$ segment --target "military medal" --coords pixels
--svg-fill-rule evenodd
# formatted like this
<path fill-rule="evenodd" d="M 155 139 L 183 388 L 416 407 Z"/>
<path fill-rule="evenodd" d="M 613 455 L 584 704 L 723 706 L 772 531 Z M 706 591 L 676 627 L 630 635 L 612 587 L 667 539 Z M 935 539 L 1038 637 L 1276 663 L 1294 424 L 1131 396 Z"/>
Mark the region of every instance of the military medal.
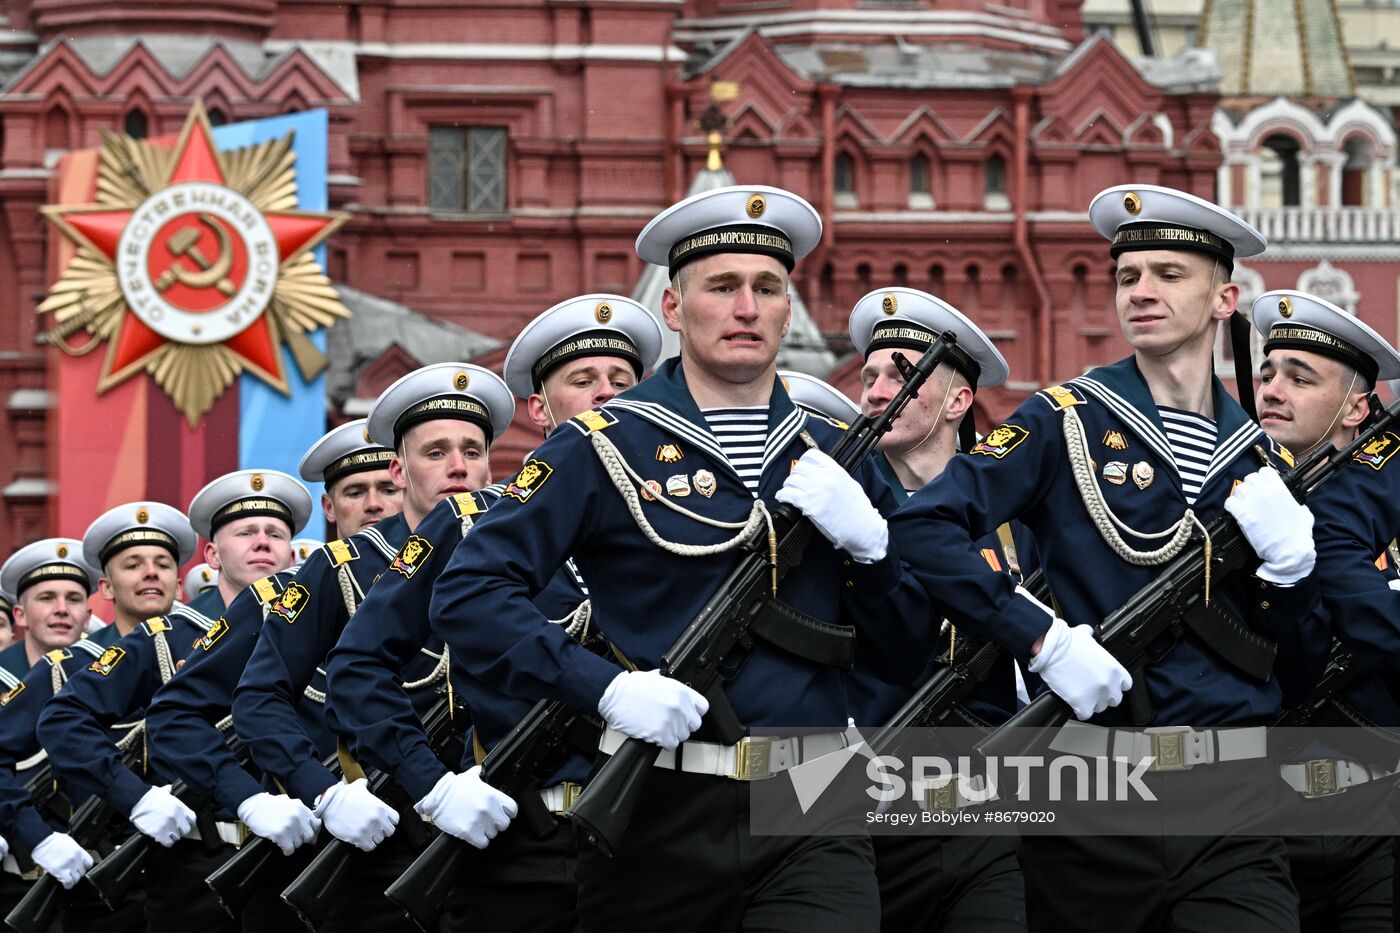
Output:
<path fill-rule="evenodd" d="M 707 498 L 712 497 L 717 487 L 717 482 L 714 474 L 710 471 L 703 469 L 696 471 L 693 479 L 695 488 L 701 495 Z"/>
<path fill-rule="evenodd" d="M 1106 481 L 1115 485 L 1122 485 L 1126 483 L 1128 476 L 1128 468 L 1127 464 L 1123 462 L 1114 461 L 1106 464 L 1103 471 L 1103 476 Z"/>
<path fill-rule="evenodd" d="M 1127 449 L 1128 444 L 1124 436 L 1120 431 L 1114 430 L 1109 430 L 1105 435 L 1102 442 L 1108 448 L 1115 451 L 1123 451 Z"/>
<path fill-rule="evenodd" d="M 691 491 L 690 483 L 688 477 L 684 474 L 679 474 L 669 477 L 666 483 L 666 490 L 667 494 L 673 497 L 685 497 L 690 495 Z"/>
<path fill-rule="evenodd" d="M 1133 466 L 1132 473 L 1133 480 L 1139 489 L 1146 489 L 1154 480 L 1155 472 L 1152 466 L 1146 461 L 1139 461 Z"/>
<path fill-rule="evenodd" d="M 668 464 L 675 463 L 682 459 L 684 455 L 679 446 L 673 443 L 668 443 L 658 447 L 656 455 L 656 460 L 660 462 Z"/>

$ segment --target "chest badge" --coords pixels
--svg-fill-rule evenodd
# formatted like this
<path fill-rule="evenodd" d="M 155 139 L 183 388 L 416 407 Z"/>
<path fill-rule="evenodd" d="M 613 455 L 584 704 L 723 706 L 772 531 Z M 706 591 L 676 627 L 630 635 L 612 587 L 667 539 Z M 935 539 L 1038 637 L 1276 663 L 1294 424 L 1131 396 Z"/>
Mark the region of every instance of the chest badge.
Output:
<path fill-rule="evenodd" d="M 666 483 L 666 493 L 671 496 L 677 498 L 690 496 L 691 490 L 690 483 L 688 477 L 684 474 L 680 474 L 669 477 Z"/>
<path fill-rule="evenodd" d="M 655 459 L 659 462 L 667 464 L 673 464 L 680 461 L 684 456 L 683 452 L 677 444 L 672 443 L 669 443 L 658 446 Z"/>
<path fill-rule="evenodd" d="M 1105 465 L 1103 471 L 1103 478 L 1108 482 L 1115 485 L 1124 485 L 1128 477 L 1128 466 L 1125 462 L 1113 461 Z"/>
<path fill-rule="evenodd" d="M 717 488 L 717 481 L 715 475 L 710 471 L 701 468 L 694 475 L 694 484 L 696 491 L 706 498 L 712 497 Z"/>
<path fill-rule="evenodd" d="M 1102 442 L 1108 449 L 1115 451 L 1125 451 L 1129 446 L 1123 434 L 1117 430 L 1108 430 L 1104 436 Z"/>
<path fill-rule="evenodd" d="M 663 492 L 661 484 L 655 480 L 648 480 L 643 483 L 641 490 L 642 497 L 647 501 L 655 501 Z"/>
<path fill-rule="evenodd" d="M 1132 473 L 1133 480 L 1139 489 L 1146 489 L 1151 485 L 1155 477 L 1155 472 L 1153 467 L 1146 461 L 1139 461 L 1133 466 Z"/>

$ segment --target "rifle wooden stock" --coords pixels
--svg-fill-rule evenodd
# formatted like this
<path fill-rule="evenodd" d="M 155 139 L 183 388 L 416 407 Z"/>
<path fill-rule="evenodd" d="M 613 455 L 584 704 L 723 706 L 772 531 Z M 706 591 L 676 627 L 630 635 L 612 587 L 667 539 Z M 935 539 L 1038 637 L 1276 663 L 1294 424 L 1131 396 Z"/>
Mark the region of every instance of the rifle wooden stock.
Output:
<path fill-rule="evenodd" d="M 730 745 L 743 737 L 745 731 L 723 693 L 720 666 L 751 644 L 750 624 L 764 601 L 771 596 L 778 580 L 800 562 L 814 528 L 798 510 L 783 504 L 773 511 L 772 522 L 780 546 L 777 566 L 772 564 L 766 547 L 751 541 L 726 581 L 717 589 L 662 658 L 661 670 L 705 695 L 711 704 L 707 717 L 719 741 Z M 606 854 L 612 855 L 624 834 L 659 749 L 641 739 L 629 738 L 597 771 L 568 815 L 593 844 Z M 901 354 L 895 357 L 906 383 L 877 419 L 862 415 L 842 437 L 830 456 L 847 472 L 854 472 L 922 387 L 955 342 L 955 336 L 946 332 L 912 366 Z"/>
<path fill-rule="evenodd" d="M 1258 558 L 1235 519 L 1227 513 L 1214 520 L 1206 531 L 1212 544 L 1209 568 L 1202 547 L 1189 547 L 1163 566 L 1162 572 L 1104 620 L 1099 629 L 1099 641 L 1133 676 L 1136 690 L 1147 690 L 1143 679 L 1149 662 L 1149 645 L 1181 622 L 1182 618 L 1204 599 L 1207 573 L 1214 588 L 1235 572 L 1258 567 Z M 1353 440 L 1339 450 L 1327 444 L 1315 451 L 1283 476 L 1285 485 L 1298 501 L 1305 503 L 1308 497 L 1353 459 L 1354 454 L 1393 426 L 1400 413 L 1400 401 L 1372 417 Z M 1065 724 L 1073 713 L 1060 697 L 1047 690 L 976 746 L 983 755 L 997 757 L 1025 754 L 1039 744 L 1039 738 L 1014 731 L 1021 728 L 1047 729 Z"/>

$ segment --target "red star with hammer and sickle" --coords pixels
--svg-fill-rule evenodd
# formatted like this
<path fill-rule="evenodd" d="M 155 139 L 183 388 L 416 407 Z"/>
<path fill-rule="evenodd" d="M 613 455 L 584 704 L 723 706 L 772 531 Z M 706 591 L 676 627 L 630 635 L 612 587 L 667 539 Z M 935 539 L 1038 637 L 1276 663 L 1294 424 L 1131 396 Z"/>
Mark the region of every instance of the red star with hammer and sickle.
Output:
<path fill-rule="evenodd" d="M 225 186 L 225 178 L 217 157 L 210 124 L 202 107 L 195 107 L 176 144 L 177 157 L 163 187 L 193 180 Z M 119 238 L 136 209 L 113 209 L 87 207 L 52 210 L 52 215 L 80 239 L 116 264 Z M 102 380 L 110 385 L 137 371 L 146 358 L 169 342 L 128 310 L 123 316 L 121 330 L 110 346 Z M 275 238 L 281 264 L 316 245 L 338 225 L 334 218 L 326 215 L 295 211 L 267 211 L 262 213 Z M 222 345 L 240 357 L 250 368 L 272 384 L 285 386 L 282 358 L 265 313 Z"/>

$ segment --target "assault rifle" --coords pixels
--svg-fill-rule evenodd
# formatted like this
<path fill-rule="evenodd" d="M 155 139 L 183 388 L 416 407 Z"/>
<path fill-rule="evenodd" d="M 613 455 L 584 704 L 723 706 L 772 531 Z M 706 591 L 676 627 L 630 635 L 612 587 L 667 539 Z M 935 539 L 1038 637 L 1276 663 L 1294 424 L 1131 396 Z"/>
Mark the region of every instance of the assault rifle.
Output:
<path fill-rule="evenodd" d="M 1161 573 L 1103 621 L 1099 629 L 1099 643 L 1129 671 L 1136 683 L 1129 699 L 1135 725 L 1145 725 L 1152 720 L 1144 674 L 1151 660 L 1150 646 L 1161 636 L 1173 631 L 1182 637 L 1188 628 L 1213 648 L 1222 638 L 1255 649 L 1242 668 L 1260 680 L 1268 677 L 1275 647 L 1246 629 L 1221 608 L 1206 602 L 1206 582 L 1221 582 L 1230 574 L 1258 567 L 1258 559 L 1235 519 L 1225 512 L 1206 529 L 1211 546 L 1208 559 L 1202 547 L 1189 546 L 1165 565 Z M 1400 414 L 1400 401 L 1383 410 L 1372 395 L 1372 416 L 1355 439 L 1340 449 L 1323 445 L 1283 476 L 1286 487 L 1301 502 L 1394 425 Z M 1073 712 L 1054 692 L 1046 691 L 979 743 L 976 749 L 984 755 L 1002 757 L 1025 752 L 1027 743 L 1017 729 L 1059 727 L 1068 721 Z"/>
<path fill-rule="evenodd" d="M 661 659 L 661 671 L 705 695 L 709 702 L 708 718 L 721 743 L 734 744 L 746 735 L 723 691 L 722 668 L 728 670 L 751 649 L 755 636 L 817 661 L 821 645 L 845 648 L 844 656 L 835 650 L 821 662 L 850 666 L 850 629 L 802 616 L 776 598 L 778 582 L 801 561 L 815 527 L 796 509 L 784 504 L 773 511 L 769 541 L 750 541 L 735 567 Z M 628 825 L 640 791 L 660 750 L 657 745 L 629 737 L 597 771 L 568 815 L 600 851 L 612 855 Z M 914 365 L 898 353 L 894 357 L 904 379 L 904 386 L 876 419 L 862 415 L 842 437 L 830 455 L 846 471 L 855 472 L 957 341 L 952 333 L 943 333 Z M 807 638 L 807 644 L 786 641 L 793 635 Z M 814 632 L 822 637 L 814 645 L 810 637 Z"/>
<path fill-rule="evenodd" d="M 129 837 L 85 875 L 85 879 L 93 888 L 105 905 L 115 910 L 126 898 L 132 886 L 137 882 L 157 843 L 153 839 L 138 831 Z M 171 794 L 196 811 L 199 831 L 205 846 L 209 851 L 216 851 L 220 844 L 210 807 L 199 798 L 200 794 L 178 779 L 171 787 Z M 231 735 L 226 735 L 229 747 L 234 753 L 240 766 L 246 766 L 248 755 L 243 743 Z"/>
<path fill-rule="evenodd" d="M 46 873 L 38 878 L 6 917 L 5 923 L 19 933 L 47 933 L 58 911 L 61 886 L 54 876 Z M 69 834 L 82 848 L 93 848 L 97 846 L 115 815 L 111 807 L 99 795 L 92 795 L 74 813 L 69 824 Z"/>
<path fill-rule="evenodd" d="M 482 763 L 481 779 L 516 800 L 520 822 L 532 835 L 542 839 L 557 829 L 554 818 L 544 806 L 538 792 L 551 775 L 561 767 L 573 751 L 595 754 L 602 727 L 599 721 L 558 700 L 541 700 L 491 751 Z M 386 897 L 403 907 L 410 920 L 422 931 L 431 931 L 449 890 L 456 882 L 461 862 L 472 847 L 462 839 L 442 832 L 385 892 Z"/>
<path fill-rule="evenodd" d="M 331 836 L 309 864 L 281 893 L 281 899 L 292 908 L 302 922 L 313 932 L 321 927 L 335 903 L 335 893 L 341 885 L 351 861 L 360 852 L 353 845 Z M 424 715 L 422 724 L 430 745 L 437 749 L 451 729 L 453 711 L 448 698 L 445 694 Z M 392 779 L 388 772 L 376 771 L 368 779 L 368 789 L 377 797 L 383 798 L 385 791 L 391 787 Z"/>
<path fill-rule="evenodd" d="M 869 740 L 870 748 L 878 755 L 888 754 L 888 750 L 897 739 L 901 730 L 912 728 L 930 728 L 942 724 L 951 708 L 971 694 L 990 674 L 1003 649 L 993 640 L 961 639 L 958 650 L 946 665 L 940 667 L 891 717 Z M 1050 594 L 1042 569 L 1038 568 L 1020 585 L 1039 600 L 1048 603 Z"/>

